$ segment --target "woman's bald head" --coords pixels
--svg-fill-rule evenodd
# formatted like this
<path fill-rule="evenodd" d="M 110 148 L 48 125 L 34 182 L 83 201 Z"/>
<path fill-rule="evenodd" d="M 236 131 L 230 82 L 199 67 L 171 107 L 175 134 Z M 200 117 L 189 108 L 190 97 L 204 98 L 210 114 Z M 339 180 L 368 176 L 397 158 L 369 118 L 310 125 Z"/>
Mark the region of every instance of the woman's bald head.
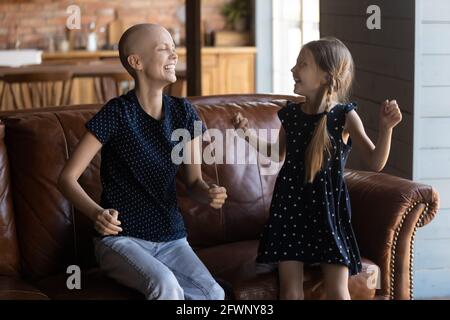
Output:
<path fill-rule="evenodd" d="M 147 50 L 154 47 L 160 43 L 162 39 L 169 39 L 173 43 L 169 32 L 162 26 L 155 24 L 137 24 L 126 30 L 121 37 L 119 43 L 119 55 L 121 63 L 130 74 L 134 77 L 136 76 L 136 71 L 130 64 L 129 59 L 130 55 L 135 55 L 142 57 L 146 54 L 151 54 L 151 50 Z"/>

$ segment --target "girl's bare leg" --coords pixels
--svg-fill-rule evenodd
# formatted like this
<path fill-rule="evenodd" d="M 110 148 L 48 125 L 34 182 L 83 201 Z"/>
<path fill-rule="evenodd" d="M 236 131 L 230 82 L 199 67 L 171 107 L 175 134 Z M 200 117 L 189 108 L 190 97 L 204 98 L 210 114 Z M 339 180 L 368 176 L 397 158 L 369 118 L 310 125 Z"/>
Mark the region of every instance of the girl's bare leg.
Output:
<path fill-rule="evenodd" d="M 303 281 L 303 263 L 298 261 L 283 261 L 279 263 L 278 269 L 279 273 L 280 293 L 280 300 L 304 300 Z"/>
<path fill-rule="evenodd" d="M 333 264 L 322 264 L 321 266 L 324 274 L 325 286 L 327 297 L 327 299 L 334 300 L 351 300 L 350 294 L 348 288 L 349 270 L 345 265 Z"/>

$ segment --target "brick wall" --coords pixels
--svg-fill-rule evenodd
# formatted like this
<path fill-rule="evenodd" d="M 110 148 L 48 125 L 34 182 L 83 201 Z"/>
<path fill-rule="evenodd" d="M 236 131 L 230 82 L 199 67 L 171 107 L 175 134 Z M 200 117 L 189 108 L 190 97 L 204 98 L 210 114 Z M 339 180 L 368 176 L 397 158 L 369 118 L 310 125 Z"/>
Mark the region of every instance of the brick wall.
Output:
<path fill-rule="evenodd" d="M 131 25 L 144 22 L 159 23 L 167 28 L 178 27 L 183 40 L 185 32 L 184 26 L 179 20 L 176 14 L 177 10 L 184 5 L 185 0 L 71 0 L 1 0 L 0 5 L 0 49 L 13 48 L 17 33 L 21 43 L 20 48 L 38 48 L 45 49 L 48 44 L 48 38 L 63 35 L 67 18 L 66 8 L 70 5 L 74 4 L 79 6 L 81 10 L 81 20 L 83 31 L 87 30 L 87 25 L 95 19 L 98 28 L 106 25 L 114 19 L 114 11 L 116 11 L 120 19 L 124 21 L 125 25 Z M 207 27 L 216 30 L 225 28 L 225 21 L 220 12 L 222 6 L 231 0 L 203 0 L 202 15 L 207 23 Z M 100 37 L 100 42 L 104 42 L 105 36 L 103 33 Z"/>

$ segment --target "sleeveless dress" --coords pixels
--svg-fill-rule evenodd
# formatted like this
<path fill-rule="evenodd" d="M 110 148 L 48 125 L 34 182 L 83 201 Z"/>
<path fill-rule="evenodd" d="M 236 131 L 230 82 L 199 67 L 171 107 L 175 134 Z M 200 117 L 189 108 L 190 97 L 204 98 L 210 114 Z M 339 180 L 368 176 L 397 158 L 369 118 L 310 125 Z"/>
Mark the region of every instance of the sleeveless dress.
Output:
<path fill-rule="evenodd" d="M 349 269 L 349 274 L 354 275 L 361 271 L 361 258 L 351 223 L 351 211 L 349 195 L 343 175 L 345 166 L 351 147 L 351 138 L 345 144 L 342 139 L 342 133 L 345 123 L 346 114 L 357 107 L 356 103 L 342 104 L 337 104 L 326 114 L 308 114 L 302 111 L 300 105 L 289 101 L 286 106 L 277 112 L 286 134 L 286 157 L 276 181 L 270 208 L 270 215 L 261 237 L 256 260 L 259 263 L 272 263 L 289 260 L 299 261 L 309 264 L 325 263 L 346 265 Z M 332 145 L 331 157 L 325 156 L 326 165 L 317 174 L 312 183 L 305 183 L 304 157 L 307 146 L 311 140 L 314 129 L 319 120 L 326 115 L 327 127 Z"/>

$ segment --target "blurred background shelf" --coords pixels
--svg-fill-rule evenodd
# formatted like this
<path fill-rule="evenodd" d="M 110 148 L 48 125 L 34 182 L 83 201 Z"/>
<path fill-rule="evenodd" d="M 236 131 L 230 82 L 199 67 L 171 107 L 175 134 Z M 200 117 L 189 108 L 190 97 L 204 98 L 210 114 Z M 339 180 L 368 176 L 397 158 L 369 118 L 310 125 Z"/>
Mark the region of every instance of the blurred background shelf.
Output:
<path fill-rule="evenodd" d="M 256 47 L 203 47 L 201 51 L 202 57 L 202 95 L 241 93 L 255 93 L 255 77 Z M 44 52 L 43 57 L 43 64 L 47 65 L 56 64 L 65 64 L 90 63 L 89 68 L 105 69 L 104 64 L 108 63 L 113 65 L 115 69 L 120 68 L 120 63 L 118 59 L 118 52 L 111 50 L 104 50 L 95 52 L 81 51 L 55 52 L 54 53 Z M 91 80 L 84 76 L 82 80 L 76 78 L 73 85 L 72 103 L 93 103 L 95 100 Z M 185 79 L 186 73 L 186 50 L 183 46 L 176 49 L 179 57 L 179 62 L 177 68 L 177 73 L 179 80 L 183 82 L 180 86 L 182 89 L 180 95 L 185 96 L 187 95 Z"/>

